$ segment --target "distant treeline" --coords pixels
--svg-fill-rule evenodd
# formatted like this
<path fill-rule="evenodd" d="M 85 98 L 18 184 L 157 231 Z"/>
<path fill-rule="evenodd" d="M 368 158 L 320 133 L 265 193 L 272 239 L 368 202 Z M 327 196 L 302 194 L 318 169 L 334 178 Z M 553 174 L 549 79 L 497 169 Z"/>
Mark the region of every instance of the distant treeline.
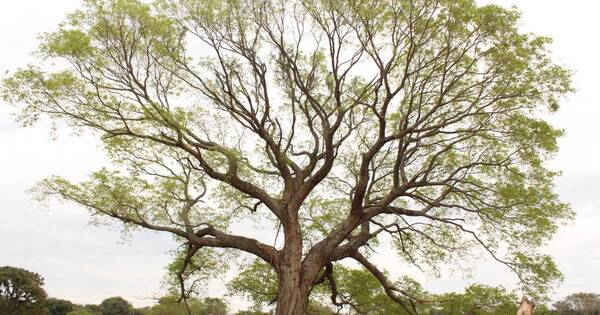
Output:
<path fill-rule="evenodd" d="M 186 315 L 190 314 L 199 315 L 263 315 L 272 314 L 269 306 L 254 299 L 255 304 L 251 309 L 234 312 L 223 298 L 189 298 L 183 301 L 177 296 L 168 296 L 158 299 L 156 305 L 135 309 L 130 302 L 121 297 L 111 297 L 104 300 L 98 305 L 79 305 L 63 299 L 49 298 L 43 288 L 44 282 L 40 275 L 20 268 L 6 266 L 0 268 L 0 315 Z M 464 292 L 458 293 L 433 294 L 421 292 L 423 296 L 427 295 L 428 301 L 416 305 L 419 314 L 438 315 L 499 315 L 516 314 L 519 299 L 514 292 L 509 292 L 502 287 L 493 287 L 482 285 L 470 285 Z M 322 297 L 310 301 L 306 314 L 313 315 L 356 314 L 374 315 L 407 314 L 401 307 L 376 290 L 370 290 L 368 281 L 355 281 L 356 286 L 344 288 L 345 304 L 343 309 L 338 309 Z M 535 307 L 535 315 L 600 315 L 600 294 L 590 293 L 575 293 L 549 306 L 540 304 Z"/>
<path fill-rule="evenodd" d="M 127 301 L 120 297 L 112 297 L 106 299 L 98 305 L 78 305 L 69 301 L 55 298 L 48 298 L 41 309 L 34 313 L 21 313 L 17 312 L 12 314 L 77 315 L 188 315 L 185 303 L 180 301 L 175 297 L 165 297 L 160 299 L 156 305 L 142 308 L 135 308 Z M 484 305 L 481 300 L 476 301 L 466 293 L 451 293 L 456 298 L 453 302 L 441 303 L 446 306 L 430 307 L 424 307 L 419 314 L 440 315 L 461 315 L 465 314 L 474 315 L 495 315 L 516 314 L 517 304 L 513 299 L 510 303 L 495 303 Z M 542 305 L 535 306 L 535 314 L 558 315 L 600 315 L 600 295 L 589 293 L 575 293 L 560 301 L 553 304 L 552 308 Z M 221 298 L 207 298 L 201 299 L 193 298 L 186 301 L 192 315 L 269 315 L 274 313 L 257 310 L 244 310 L 236 312 L 231 311 L 231 307 Z M 307 311 L 307 315 L 333 315 L 338 313 L 328 306 L 312 301 Z M 376 315 L 392 314 L 376 310 L 353 310 L 338 314 L 355 314 Z M 3 312 L 0 308 L 0 314 L 11 314 Z"/>

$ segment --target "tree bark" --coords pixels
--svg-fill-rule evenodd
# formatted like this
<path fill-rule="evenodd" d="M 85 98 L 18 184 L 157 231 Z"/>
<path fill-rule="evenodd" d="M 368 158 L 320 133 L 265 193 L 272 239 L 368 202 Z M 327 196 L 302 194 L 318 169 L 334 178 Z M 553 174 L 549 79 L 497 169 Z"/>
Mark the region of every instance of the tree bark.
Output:
<path fill-rule="evenodd" d="M 300 270 L 290 270 L 281 272 L 280 274 L 277 301 L 276 315 L 301 315 L 305 314 L 306 309 L 308 302 L 308 298 L 309 290 L 306 286 L 302 285 Z"/>
<path fill-rule="evenodd" d="M 304 315 L 308 302 L 308 297 L 310 290 L 310 284 L 304 277 L 302 265 L 302 234 L 297 215 L 297 209 L 289 210 L 287 212 L 288 216 L 284 222 L 284 233 L 285 243 L 277 266 L 279 283 L 277 301 L 276 315 Z"/>

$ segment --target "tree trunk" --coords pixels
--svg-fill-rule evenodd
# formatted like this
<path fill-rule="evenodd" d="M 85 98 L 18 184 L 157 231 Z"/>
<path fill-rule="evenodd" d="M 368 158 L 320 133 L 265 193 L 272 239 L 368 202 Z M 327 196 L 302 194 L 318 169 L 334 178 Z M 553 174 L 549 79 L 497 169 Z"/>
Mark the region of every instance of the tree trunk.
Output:
<path fill-rule="evenodd" d="M 304 315 L 305 313 L 308 302 L 308 290 L 300 285 L 300 283 L 296 283 L 290 279 L 282 279 L 279 284 L 278 297 L 277 302 L 276 315 Z"/>
<path fill-rule="evenodd" d="M 278 277 L 279 283 L 277 301 L 276 315 L 304 315 L 308 302 L 308 296 L 310 291 L 310 287 L 303 278 L 302 269 L 302 236 L 300 226 L 295 215 L 298 211 L 288 211 L 293 214 L 289 219 L 288 224 L 284 224 L 284 232 L 285 242 L 278 266 Z"/>

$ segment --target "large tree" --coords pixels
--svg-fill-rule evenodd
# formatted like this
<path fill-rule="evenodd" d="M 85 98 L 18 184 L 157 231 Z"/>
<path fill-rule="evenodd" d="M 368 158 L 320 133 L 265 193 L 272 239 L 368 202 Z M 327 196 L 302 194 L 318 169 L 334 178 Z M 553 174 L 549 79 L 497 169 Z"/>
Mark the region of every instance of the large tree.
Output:
<path fill-rule="evenodd" d="M 27 314 L 44 314 L 45 312 L 43 308 L 47 295 L 43 288 L 44 280 L 42 276 L 36 273 L 20 268 L 8 266 L 2 266 L 0 269 L 0 314 L 14 315 Z"/>
<path fill-rule="evenodd" d="M 41 196 L 55 196 L 86 206 L 96 219 L 113 218 L 126 225 L 171 233 L 188 246 L 180 261 L 180 279 L 185 284 L 196 255 L 209 258 L 225 249 L 238 250 L 262 259 L 277 275 L 277 314 L 303 314 L 313 285 L 327 282 L 333 286 L 333 304 L 344 303 L 335 295 L 334 266 L 344 259 L 354 260 L 376 278 L 387 295 L 409 311 L 419 298 L 398 287 L 370 257 L 370 246 L 387 239 L 398 254 L 399 262 L 431 270 L 446 263 L 460 263 L 465 255 L 485 253 L 514 272 L 524 287 L 533 293 L 543 293 L 561 276 L 550 257 L 539 254 L 537 249 L 554 234 L 559 224 L 573 215 L 568 206 L 559 201 L 552 188 L 555 175 L 543 163 L 557 148 L 556 138 L 562 134 L 539 117 L 557 110 L 561 95 L 571 91 L 570 73 L 550 60 L 547 48 L 550 39 L 518 31 L 519 13 L 493 5 L 478 6 L 472 0 L 160 0 L 150 4 L 133 0 L 86 0 L 84 8 L 69 15 L 56 31 L 43 35 L 39 54 L 54 65 L 50 68 L 30 67 L 17 72 L 3 82 L 5 100 L 24 105 L 20 120 L 26 126 L 45 116 L 77 132 L 90 131 L 101 138 L 114 166 L 93 173 L 88 181 L 77 184 L 56 176 L 43 181 L 38 190 Z M 243 234 L 232 223 L 253 221 L 273 230 L 273 244 Z"/>

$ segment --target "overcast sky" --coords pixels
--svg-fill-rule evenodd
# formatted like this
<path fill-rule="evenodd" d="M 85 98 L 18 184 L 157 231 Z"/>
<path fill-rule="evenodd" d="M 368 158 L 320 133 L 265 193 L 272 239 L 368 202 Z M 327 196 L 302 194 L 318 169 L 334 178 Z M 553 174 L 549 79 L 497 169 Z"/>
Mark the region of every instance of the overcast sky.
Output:
<path fill-rule="evenodd" d="M 48 125 L 39 125 L 33 128 L 20 128 L 10 116 L 15 109 L 0 102 L 0 266 L 7 265 L 22 267 L 45 276 L 47 294 L 80 303 L 97 303 L 109 296 L 123 296 L 137 306 L 150 304 L 160 291 L 165 265 L 170 261 L 168 251 L 174 247 L 170 236 L 146 232 L 135 233 L 130 241 L 123 241 L 117 228 L 90 226 L 87 211 L 69 204 L 51 204 L 44 207 L 34 202 L 26 190 L 45 177 L 56 174 L 72 179 L 82 178 L 106 162 L 96 140 L 92 138 L 69 136 L 67 132 L 60 132 L 57 140 L 51 140 Z M 556 61 L 575 71 L 574 81 L 577 92 L 562 104 L 560 112 L 549 119 L 557 126 L 565 130 L 567 135 L 560 141 L 560 152 L 550 164 L 552 168 L 564 172 L 558 180 L 556 188 L 562 199 L 570 203 L 577 213 L 576 222 L 561 229 L 544 250 L 554 256 L 566 279 L 554 295 L 559 298 L 576 291 L 600 292 L 600 145 L 600 109 L 598 96 L 600 65 L 599 39 L 600 21 L 597 16 L 600 2 L 587 0 L 494 0 L 489 2 L 517 6 L 523 12 L 522 29 L 555 38 L 552 50 Z M 37 47 L 37 35 L 45 31 L 53 30 L 65 14 L 81 5 L 80 0 L 0 0 L 0 75 L 35 61 L 30 53 Z M 455 290 L 459 291 L 472 282 L 513 287 L 516 279 L 501 266 L 483 262 L 468 280 L 453 276 L 436 279 L 417 276 L 427 289 L 436 292 Z M 397 276 L 404 269 L 387 255 L 381 255 L 380 264 Z M 223 284 L 213 282 L 209 295 L 221 296 L 225 291 Z M 232 301 L 239 308 L 241 301 Z"/>

